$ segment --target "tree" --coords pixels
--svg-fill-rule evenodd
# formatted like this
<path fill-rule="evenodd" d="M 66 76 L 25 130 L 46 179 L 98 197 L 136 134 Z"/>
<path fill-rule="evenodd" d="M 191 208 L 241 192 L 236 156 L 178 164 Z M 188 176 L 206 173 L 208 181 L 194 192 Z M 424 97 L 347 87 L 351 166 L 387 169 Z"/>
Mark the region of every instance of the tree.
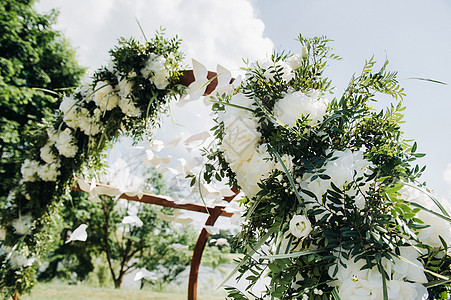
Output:
<path fill-rule="evenodd" d="M 57 15 L 56 10 L 48 14 L 39 14 L 33 9 L 34 0 L 0 0 L 0 7 L 0 150 L 0 200 L 4 200 L 12 186 L 16 184 L 17 176 L 20 172 L 20 166 L 27 149 L 29 135 L 38 128 L 37 124 L 46 118 L 50 118 L 58 107 L 58 95 L 49 91 L 56 91 L 77 86 L 84 69 L 79 66 L 75 58 L 75 52 L 61 33 L 51 28 L 55 22 Z"/>
<path fill-rule="evenodd" d="M 97 202 L 93 202 L 86 194 L 72 191 L 72 197 L 67 199 L 61 207 L 62 237 L 56 248 L 50 255 L 49 267 L 38 278 L 42 280 L 49 280 L 55 277 L 65 277 L 69 274 L 75 272 L 79 281 L 86 278 L 88 274 L 94 270 L 93 259 L 100 256 L 105 257 L 115 288 L 120 288 L 125 275 L 133 270 L 144 268 L 149 271 L 158 272 L 158 283 L 170 282 L 189 265 L 191 257 L 191 251 L 173 249 L 169 246 L 173 244 L 193 245 L 195 240 L 193 232 L 188 228 L 176 228 L 171 224 L 158 218 L 157 212 L 172 213 L 172 209 L 155 207 L 149 204 L 130 202 L 120 199 L 115 199 L 100 195 Z M 149 169 L 144 187 L 146 191 L 161 194 L 166 192 L 166 186 L 162 176 L 153 169 Z M 84 242 L 73 242 L 69 244 L 64 243 L 67 237 L 67 229 L 76 227 L 82 223 L 88 225 L 88 239 Z M 137 216 L 143 225 L 135 224 L 122 224 L 123 218 L 129 215 Z M 62 262 L 66 267 L 58 269 Z"/>

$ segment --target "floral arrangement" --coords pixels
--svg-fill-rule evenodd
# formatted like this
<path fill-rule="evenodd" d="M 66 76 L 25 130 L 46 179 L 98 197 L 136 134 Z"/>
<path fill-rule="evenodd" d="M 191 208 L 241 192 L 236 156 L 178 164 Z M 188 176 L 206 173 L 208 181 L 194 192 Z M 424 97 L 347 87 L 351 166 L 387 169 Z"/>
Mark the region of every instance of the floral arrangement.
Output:
<path fill-rule="evenodd" d="M 28 145 L 29 157 L 22 164 L 16 188 L 10 192 L 7 203 L 1 209 L 0 246 L 0 287 L 5 297 L 10 297 L 16 293 L 20 294 L 27 291 L 32 287 L 35 268 L 39 263 L 40 257 L 45 251 L 45 240 L 51 238 L 45 234 L 47 226 L 51 223 L 52 213 L 57 208 L 60 198 L 65 196 L 69 188 L 74 185 L 74 174 L 83 174 L 83 170 L 102 167 L 101 154 L 122 134 L 132 135 L 137 141 L 144 135 L 149 136 L 153 128 L 158 125 L 158 115 L 167 109 L 167 104 L 170 99 L 182 94 L 184 89 L 178 82 L 183 55 L 179 50 L 180 41 L 176 39 L 168 40 L 158 33 L 152 40 L 143 44 L 133 40 L 120 40 L 119 45 L 110 51 L 112 59 L 108 65 L 87 76 L 81 85 L 70 95 L 64 95 L 60 107 L 53 120 L 49 120 L 37 130 L 34 144 Z"/>
<path fill-rule="evenodd" d="M 259 298 L 300 299 L 449 299 L 451 257 L 447 251 L 451 240 L 450 218 L 446 201 L 437 199 L 419 180 L 424 169 L 411 163 L 424 154 L 416 153 L 417 145 L 403 139 L 401 131 L 403 90 L 399 87 L 395 72 L 386 71 L 387 62 L 374 72 L 375 60 L 367 61 L 360 75 L 354 76 L 341 97 L 331 99 L 333 85 L 323 75 L 328 59 L 340 59 L 331 53 L 325 37 L 308 39 L 300 36 L 301 54 L 274 54 L 270 59 L 247 65 L 245 79 L 233 89 L 230 72 L 218 66 L 218 87 L 215 94 L 203 100 L 215 113 L 216 126 L 212 129 L 217 146 L 203 149 L 208 160 L 201 178 L 190 172 L 187 176 L 200 192 L 222 195 L 205 188 L 212 182 L 226 180 L 231 187 L 240 188 L 246 196 L 235 211 L 243 210 L 242 229 L 235 242 L 245 255 L 230 277 L 239 272 L 238 279 L 245 278 L 249 283 L 245 291 L 227 287 L 229 296 L 235 299 Z M 54 118 L 37 130 L 35 142 L 29 145 L 29 158 L 23 162 L 17 185 L 1 209 L 0 245 L 0 286 L 5 297 L 30 290 L 41 253 L 45 252 L 46 228 L 51 221 L 51 213 L 73 183 L 73 176 L 86 168 L 101 168 L 101 153 L 121 134 L 128 134 L 138 139 L 158 124 L 158 117 L 170 99 L 183 94 L 185 90 L 178 82 L 182 57 L 177 39 L 167 40 L 159 35 L 144 45 L 132 40 L 123 40 L 111 51 L 112 63 L 91 75 L 70 95 L 65 95 Z M 195 61 L 193 71 L 196 80 L 187 90 L 193 100 L 201 96 L 210 80 L 205 78 L 209 72 Z M 379 112 L 370 106 L 378 94 L 389 94 L 398 102 Z M 253 287 L 263 280 L 266 290 L 256 295 Z M 86 227 L 79 226 L 80 237 L 85 239 Z M 206 139 L 201 133 L 195 139 Z"/>
<path fill-rule="evenodd" d="M 376 62 L 372 59 L 367 61 L 360 75 L 353 77 L 342 96 L 331 99 L 333 85 L 323 75 L 328 59 L 338 59 L 327 45 L 328 41 L 325 37 L 309 39 L 299 36 L 302 52 L 292 55 L 275 53 L 269 60 L 248 64 L 246 77 L 239 88 L 231 93 L 218 93 L 212 101 L 217 115 L 214 131 L 218 147 L 209 150 L 206 155 L 211 160 L 203 177 L 208 181 L 227 177 L 230 185 L 241 189 L 247 197 L 241 203 L 244 208 L 244 224 L 235 241 L 245 255 L 229 278 L 238 272 L 238 279 L 246 278 L 248 285 L 245 292 L 233 287 L 226 288 L 231 298 L 242 299 L 450 299 L 450 258 L 448 247 L 451 242 L 451 228 L 447 202 L 436 198 L 419 181 L 423 169 L 411 162 L 424 155 L 416 153 L 417 145 L 403 139 L 401 130 L 403 89 L 399 87 L 395 72 L 386 71 L 387 62 L 377 71 L 373 71 Z M 378 94 L 387 94 L 394 98 L 394 103 L 379 112 L 370 106 Z M 261 280 L 266 287 L 261 295 L 252 290 Z"/>

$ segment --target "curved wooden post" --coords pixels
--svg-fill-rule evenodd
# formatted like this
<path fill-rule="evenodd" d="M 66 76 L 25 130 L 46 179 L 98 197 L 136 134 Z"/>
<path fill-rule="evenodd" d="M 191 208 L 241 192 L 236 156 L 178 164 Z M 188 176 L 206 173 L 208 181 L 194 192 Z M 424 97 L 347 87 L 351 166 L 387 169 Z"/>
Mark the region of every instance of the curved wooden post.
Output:
<path fill-rule="evenodd" d="M 203 228 L 199 236 L 194 250 L 193 255 L 191 262 L 189 278 L 188 289 L 188 300 L 197 300 L 197 291 L 198 273 L 201 261 L 202 255 L 210 234 L 209 234 L 205 228 Z M 213 226 L 218 218 L 223 212 L 223 206 L 217 206 L 210 211 L 210 215 L 207 220 L 205 224 L 207 226 Z M 229 197 L 225 197 L 223 201 L 231 202 L 240 191 L 232 187 L 232 190 L 235 194 Z"/>
<path fill-rule="evenodd" d="M 210 235 L 205 228 L 203 228 L 198 238 L 196 245 L 194 249 L 193 256 L 191 262 L 190 272 L 189 276 L 188 293 L 188 300 L 197 300 L 197 289 L 198 273 L 203 252 L 207 242 Z M 220 215 L 224 207 L 216 207 L 210 211 L 210 215 L 206 221 L 205 225 L 213 226 Z"/>

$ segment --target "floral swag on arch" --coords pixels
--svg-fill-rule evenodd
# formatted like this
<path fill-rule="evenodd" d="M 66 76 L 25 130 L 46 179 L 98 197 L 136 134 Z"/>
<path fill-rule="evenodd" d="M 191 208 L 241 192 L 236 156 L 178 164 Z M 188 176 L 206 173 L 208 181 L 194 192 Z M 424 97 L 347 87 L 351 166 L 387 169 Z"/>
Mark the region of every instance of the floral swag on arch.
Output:
<path fill-rule="evenodd" d="M 214 113 L 216 125 L 212 129 L 217 146 L 203 150 L 207 161 L 203 174 L 187 174 L 193 185 L 226 180 L 230 187 L 240 188 L 247 196 L 239 202 L 243 209 L 242 228 L 235 241 L 245 256 L 229 277 L 248 280 L 246 291 L 226 286 L 229 296 L 235 299 L 259 298 L 304 299 L 449 299 L 451 219 L 447 202 L 436 198 L 419 181 L 423 169 L 411 162 L 424 155 L 416 153 L 416 145 L 403 140 L 401 133 L 403 90 L 399 87 L 395 72 L 386 71 L 387 62 L 377 71 L 373 71 L 375 60 L 367 61 L 360 75 L 353 77 L 343 95 L 332 98 L 333 83 L 323 75 L 328 59 L 339 59 L 330 52 L 326 37 L 308 38 L 300 37 L 300 54 L 273 54 L 270 59 L 248 64 L 244 80 L 236 79 L 232 87 L 228 70 L 218 68 L 219 86 L 213 94 L 204 100 Z M 182 57 L 177 39 L 167 40 L 159 35 L 145 44 L 123 40 L 111 52 L 111 64 L 98 70 L 70 95 L 64 97 L 54 119 L 40 129 L 33 144 L 29 145 L 29 158 L 22 163 L 20 183 L 11 191 L 2 213 L 0 233 L 1 253 L 0 285 L 7 296 L 31 289 L 34 272 L 45 249 L 46 227 L 51 220 L 50 216 L 59 199 L 74 185 L 73 176 L 88 168 L 101 166 L 100 154 L 123 133 L 139 139 L 156 126 L 170 99 L 189 94 L 190 98 L 177 101 L 190 102 L 202 95 L 209 81 L 206 68 L 193 60 L 195 80 L 186 90 L 179 82 Z M 392 96 L 396 103 L 379 112 L 370 106 L 380 93 Z M 263 281 L 266 289 L 257 293 L 253 287 Z"/>

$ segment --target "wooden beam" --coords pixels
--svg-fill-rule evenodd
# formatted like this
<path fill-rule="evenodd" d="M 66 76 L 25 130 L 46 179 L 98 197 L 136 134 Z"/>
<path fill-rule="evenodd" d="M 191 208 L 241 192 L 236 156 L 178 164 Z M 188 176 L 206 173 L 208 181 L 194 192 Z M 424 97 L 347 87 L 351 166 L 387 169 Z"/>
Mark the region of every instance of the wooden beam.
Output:
<path fill-rule="evenodd" d="M 164 197 L 150 194 L 144 193 L 140 199 L 138 196 L 129 196 L 124 193 L 118 197 L 126 200 L 152 204 L 160 206 L 197 212 L 209 214 L 216 208 L 192 203 L 179 204 L 175 202 Z M 230 217 L 234 214 L 224 211 L 222 208 L 219 216 L 226 217 Z M 115 187 L 103 184 L 96 184 L 96 186 L 100 186 L 109 188 L 116 189 Z M 78 191 L 83 191 L 78 185 L 75 187 L 72 189 Z"/>

